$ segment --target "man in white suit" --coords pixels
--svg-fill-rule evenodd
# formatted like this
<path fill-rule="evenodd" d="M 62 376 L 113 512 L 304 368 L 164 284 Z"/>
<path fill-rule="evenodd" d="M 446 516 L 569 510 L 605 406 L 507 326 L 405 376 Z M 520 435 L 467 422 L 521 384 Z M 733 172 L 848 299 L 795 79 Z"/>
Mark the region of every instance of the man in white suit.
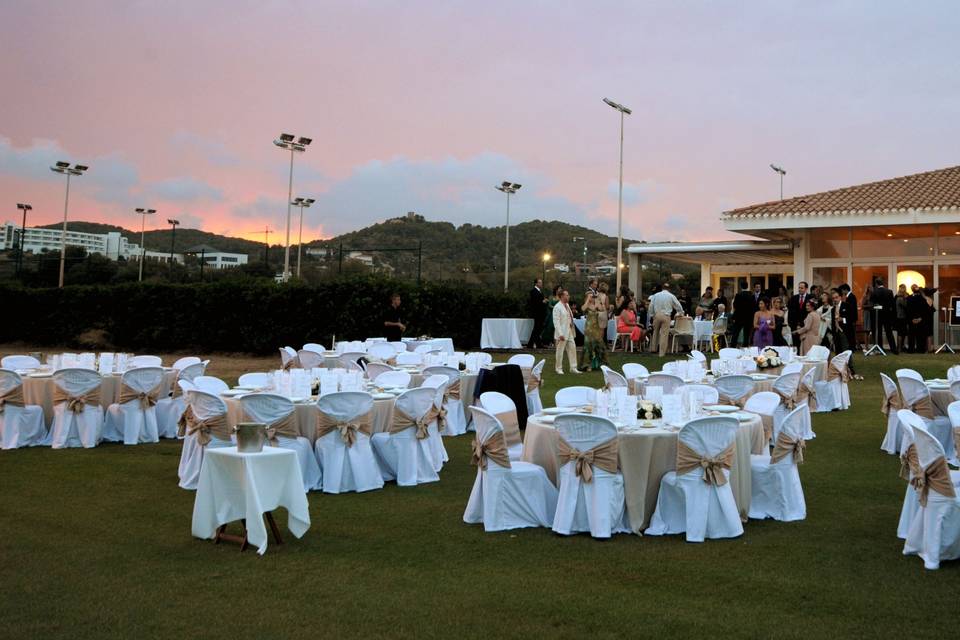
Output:
<path fill-rule="evenodd" d="M 559 302 L 553 308 L 554 337 L 556 346 L 556 358 L 555 367 L 556 373 L 562 375 L 562 360 L 564 352 L 567 354 L 570 372 L 581 373 L 577 368 L 577 360 L 575 340 L 575 330 L 572 313 L 569 304 L 569 291 L 563 290 L 560 294 Z"/>

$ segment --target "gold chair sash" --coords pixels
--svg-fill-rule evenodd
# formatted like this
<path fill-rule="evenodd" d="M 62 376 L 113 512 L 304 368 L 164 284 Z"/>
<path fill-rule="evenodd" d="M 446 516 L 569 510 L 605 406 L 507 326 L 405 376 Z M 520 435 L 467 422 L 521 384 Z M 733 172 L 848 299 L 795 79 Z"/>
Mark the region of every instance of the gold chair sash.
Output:
<path fill-rule="evenodd" d="M 461 396 L 461 382 L 459 378 L 454 381 L 454 382 L 449 384 L 444 393 L 444 402 L 450 399 L 460 400 Z"/>
<path fill-rule="evenodd" d="M 429 434 L 428 431 L 429 424 L 440 414 L 435 406 L 433 404 L 424 416 L 418 419 L 414 418 L 396 406 L 394 410 L 394 418 L 389 430 L 390 434 L 400 432 L 412 427 L 416 429 L 416 438 L 421 440 L 427 438 Z"/>
<path fill-rule="evenodd" d="M 483 470 L 487 470 L 487 459 L 491 460 L 500 466 L 506 468 L 511 468 L 511 465 L 505 443 L 505 439 L 494 433 L 481 444 L 476 435 L 472 443 L 472 449 L 471 464 L 479 467 Z"/>
<path fill-rule="evenodd" d="M 198 418 L 193 410 L 192 406 L 188 405 L 178 421 L 178 437 L 196 434 L 197 442 L 204 447 L 211 441 L 212 437 L 216 437 L 222 440 L 231 441 L 232 431 L 227 423 L 226 414 L 213 415 L 202 420 Z"/>
<path fill-rule="evenodd" d="M 791 411 L 796 408 L 798 400 L 796 392 L 793 395 L 787 394 L 782 391 L 775 386 L 774 385 L 773 391 L 779 396 L 784 407 L 787 411 Z"/>
<path fill-rule="evenodd" d="M 745 404 L 749 394 L 746 394 L 740 398 L 736 400 L 726 394 L 718 390 L 718 400 L 720 404 L 726 404 L 738 406 L 742 409 Z"/>
<path fill-rule="evenodd" d="M 292 356 L 286 363 L 282 364 L 282 370 L 288 370 L 298 368 L 300 368 L 299 357 L 297 356 Z"/>
<path fill-rule="evenodd" d="M 801 437 L 795 440 L 782 431 L 778 436 L 774 444 L 774 448 L 770 458 L 771 464 L 776 463 L 788 455 L 792 454 L 795 463 L 800 464 L 804 462 L 805 440 Z"/>
<path fill-rule="evenodd" d="M 806 401 L 811 411 L 815 411 L 817 407 L 817 397 L 815 389 L 813 386 L 808 386 L 802 380 L 798 386 L 798 389 L 796 397 L 796 403 L 799 404 Z"/>
<path fill-rule="evenodd" d="M 278 436 L 282 436 L 292 438 L 296 438 L 300 436 L 296 418 L 296 409 L 290 413 L 267 425 L 266 431 L 266 435 L 271 446 L 278 447 Z"/>
<path fill-rule="evenodd" d="M 844 366 L 842 369 L 837 367 L 834 362 L 830 362 L 827 372 L 827 380 L 830 381 L 840 378 L 843 383 L 849 383 L 851 376 L 848 366 Z"/>
<path fill-rule="evenodd" d="M 923 395 L 915 400 L 912 406 L 909 407 L 913 412 L 923 417 L 930 419 L 934 419 L 934 410 L 931 398 L 929 395 Z"/>
<path fill-rule="evenodd" d="M 911 478 L 911 484 L 917 492 L 920 505 L 926 507 L 929 490 L 932 489 L 941 494 L 948 497 L 956 497 L 956 493 L 951 480 L 946 460 L 942 455 L 935 460 L 918 474 Z"/>
<path fill-rule="evenodd" d="M 881 412 L 888 417 L 891 411 L 896 411 L 903 408 L 903 402 L 899 391 L 894 391 L 891 395 L 883 397 L 881 408 Z"/>
<path fill-rule="evenodd" d="M 364 414 L 360 415 L 345 421 L 340 421 L 321 411 L 318 411 L 316 431 L 316 438 L 321 438 L 334 431 L 339 431 L 344 444 L 349 448 L 355 443 L 358 432 L 365 433 L 368 437 L 372 435 L 372 424 L 373 416 L 372 410 Z"/>
<path fill-rule="evenodd" d="M 178 383 L 179 383 L 179 378 L 173 382 L 172 387 L 170 394 L 170 398 L 177 398 L 183 396 L 183 390 Z"/>
<path fill-rule="evenodd" d="M 159 395 L 162 382 L 157 384 L 154 388 L 146 392 L 137 391 L 121 381 L 121 391 L 119 400 L 119 404 L 123 404 L 139 398 L 141 408 L 144 410 L 156 405 Z"/>
<path fill-rule="evenodd" d="M 23 407 L 25 403 L 22 385 L 19 385 L 0 395 L 0 415 L 4 414 L 5 405 L 7 405 Z"/>
<path fill-rule="evenodd" d="M 512 447 L 522 443 L 522 438 L 520 433 L 519 422 L 516 410 L 511 410 L 495 414 L 495 416 L 500 422 L 503 428 L 504 438 L 508 447 Z"/>
<path fill-rule="evenodd" d="M 558 453 L 562 464 L 569 462 L 575 462 L 575 474 L 586 483 L 592 483 L 594 465 L 610 473 L 616 473 L 618 469 L 619 440 L 615 437 L 586 451 L 581 451 L 572 446 L 562 437 L 558 437 Z"/>
<path fill-rule="evenodd" d="M 101 403 L 100 386 L 96 387 L 85 393 L 78 396 L 72 396 L 58 386 L 54 386 L 53 399 L 54 404 L 58 404 L 62 402 L 67 402 L 67 409 L 76 414 L 82 413 L 86 405 L 97 405 Z"/>
<path fill-rule="evenodd" d="M 919 475 L 920 471 L 918 456 L 915 446 L 912 442 L 905 451 L 901 453 L 901 467 L 899 475 L 905 480 L 910 481 L 912 475 Z"/>
<path fill-rule="evenodd" d="M 522 373 L 524 385 L 527 393 L 529 393 L 539 388 L 543 381 L 538 377 L 534 375 L 532 369 L 522 368 Z"/>
<path fill-rule="evenodd" d="M 733 461 L 735 442 L 714 457 L 704 456 L 690 448 L 683 441 L 678 441 L 678 446 L 676 464 L 676 473 L 680 475 L 688 473 L 697 468 L 703 468 L 703 482 L 720 487 L 729 482 L 721 470 L 730 470 Z"/>

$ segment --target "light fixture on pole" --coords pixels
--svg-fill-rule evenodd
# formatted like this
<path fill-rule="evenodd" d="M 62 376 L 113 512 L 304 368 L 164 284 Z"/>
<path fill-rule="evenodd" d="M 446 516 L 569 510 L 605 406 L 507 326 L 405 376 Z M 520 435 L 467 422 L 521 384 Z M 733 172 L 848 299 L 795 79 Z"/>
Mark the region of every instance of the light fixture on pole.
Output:
<path fill-rule="evenodd" d="M 620 146 L 619 169 L 618 213 L 617 254 L 617 258 L 616 287 L 615 291 L 619 293 L 621 286 L 622 270 L 619 266 L 622 262 L 622 205 L 623 183 L 623 149 L 624 127 L 624 116 L 632 114 L 632 110 L 625 106 L 612 101 L 607 98 L 603 98 L 604 103 L 616 110 L 620 112 Z"/>
<path fill-rule="evenodd" d="M 780 200 L 783 201 L 783 179 L 786 174 L 786 172 L 783 168 L 778 166 L 771 163 L 769 166 L 774 171 L 779 174 L 780 178 Z"/>
<path fill-rule="evenodd" d="M 542 279 L 545 281 L 546 266 L 551 257 L 550 253 L 545 252 L 542 257 L 543 268 Z"/>
<path fill-rule="evenodd" d="M 509 281 L 509 240 L 510 218 L 510 196 L 518 191 L 522 185 L 514 183 L 505 180 L 501 185 L 494 187 L 498 190 L 505 193 L 507 197 L 507 213 L 506 224 L 505 247 L 504 289 L 505 293 L 508 289 Z"/>
<path fill-rule="evenodd" d="M 174 261 L 175 237 L 176 227 L 180 224 L 178 220 L 174 219 L 168 219 L 166 222 L 172 226 L 171 246 L 170 255 L 170 260 L 171 268 Z"/>
<path fill-rule="evenodd" d="M 65 257 L 67 223 L 68 208 L 69 198 L 70 178 L 73 176 L 79 176 L 89 169 L 88 166 L 77 164 L 71 167 L 69 162 L 59 161 L 50 169 L 55 172 L 66 175 L 66 189 L 64 211 L 64 217 L 61 238 L 61 255 L 59 271 L 59 279 L 58 288 L 64 287 Z"/>
<path fill-rule="evenodd" d="M 282 279 L 285 283 L 288 279 L 290 274 L 290 234 L 292 187 L 292 178 L 294 154 L 297 152 L 304 152 L 307 146 L 311 144 L 312 138 L 301 137 L 295 140 L 294 134 L 282 133 L 279 138 L 274 140 L 274 144 L 279 147 L 290 151 L 290 165 L 288 191 L 288 196 L 287 200 L 288 204 L 286 226 L 286 234 L 284 268 Z"/>
<path fill-rule="evenodd" d="M 300 208 L 299 234 L 298 239 L 297 268 L 296 274 L 299 279 L 301 273 L 301 262 L 302 240 L 303 212 L 303 208 L 309 208 L 315 201 L 315 199 L 298 197 L 291 202 L 291 204 Z"/>
<path fill-rule="evenodd" d="M 585 237 L 577 236 L 573 238 L 573 242 L 576 243 L 582 241 L 583 243 L 583 252 L 582 265 L 584 269 L 589 275 L 589 269 L 587 265 L 587 241 Z"/>
<path fill-rule="evenodd" d="M 19 249 L 17 258 L 16 271 L 17 275 L 20 274 L 22 266 L 22 257 L 24 249 L 24 240 L 27 211 L 32 210 L 32 206 L 30 204 L 18 203 L 17 208 L 22 211 L 22 224 L 19 241 Z"/>
<path fill-rule="evenodd" d="M 143 266 L 146 251 L 144 242 L 145 236 L 145 221 L 146 215 L 156 214 L 156 209 L 135 208 L 135 213 L 142 215 L 141 242 L 141 256 L 140 260 L 138 281 L 142 281 L 143 270 Z"/>

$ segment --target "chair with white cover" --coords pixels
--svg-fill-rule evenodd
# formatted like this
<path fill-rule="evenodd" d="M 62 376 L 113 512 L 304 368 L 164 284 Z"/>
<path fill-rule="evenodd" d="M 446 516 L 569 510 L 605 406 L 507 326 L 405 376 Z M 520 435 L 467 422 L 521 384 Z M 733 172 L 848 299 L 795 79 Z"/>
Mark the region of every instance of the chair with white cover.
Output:
<path fill-rule="evenodd" d="M 394 370 L 385 372 L 378 375 L 374 378 L 374 384 L 379 387 L 384 388 L 408 388 L 411 381 L 411 374 L 405 371 L 398 371 Z"/>
<path fill-rule="evenodd" d="M 929 389 L 923 381 L 919 381 L 911 377 L 898 377 L 898 382 L 901 390 L 904 409 L 909 409 L 921 417 L 927 431 L 937 439 L 946 453 L 948 461 L 954 458 L 955 452 L 952 429 L 949 417 L 941 415 L 936 415 Z"/>
<path fill-rule="evenodd" d="M 808 360 L 817 360 L 824 361 L 829 359 L 830 355 L 830 351 L 827 347 L 820 345 L 815 345 L 809 349 L 806 355 Z"/>
<path fill-rule="evenodd" d="M 673 393 L 679 390 L 685 383 L 683 378 L 672 374 L 662 373 L 652 373 L 648 378 L 646 384 L 646 388 L 657 387 L 661 388 L 664 395 Z"/>
<path fill-rule="evenodd" d="M 625 378 L 628 382 L 628 387 L 630 395 L 639 395 L 637 391 L 637 380 L 642 377 L 646 377 L 650 375 L 650 373 L 644 365 L 637 363 L 625 363 L 622 367 L 622 371 Z"/>
<path fill-rule="evenodd" d="M 687 542 L 702 542 L 706 538 L 728 538 L 742 535 L 743 529 L 738 509 L 729 482 L 729 470 L 733 459 L 738 420 L 731 417 L 706 417 L 690 421 L 679 431 L 678 438 L 677 469 L 662 476 L 656 507 L 644 535 L 663 535 L 685 533 Z"/>
<path fill-rule="evenodd" d="M 178 422 L 178 436 L 184 439 L 178 471 L 179 487 L 188 490 L 196 490 L 206 448 L 221 448 L 234 446 L 232 431 L 227 422 L 227 406 L 219 396 L 195 389 L 187 394 L 187 407 Z"/>
<path fill-rule="evenodd" d="M 443 404 L 442 423 L 440 432 L 442 435 L 457 436 L 467 432 L 467 422 L 461 398 L 461 384 L 460 373 L 458 369 L 446 366 L 430 366 L 423 369 L 424 376 L 435 375 L 444 375 L 447 383 L 443 393 Z"/>
<path fill-rule="evenodd" d="M 784 365 L 781 371 L 781 375 L 793 374 L 794 373 L 801 374 L 803 370 L 803 364 L 800 362 L 791 362 Z"/>
<path fill-rule="evenodd" d="M 546 361 L 542 358 L 530 371 L 529 377 L 526 382 L 526 400 L 528 415 L 534 415 L 543 411 L 543 407 L 542 400 L 540 394 L 540 387 L 543 381 L 543 371 Z"/>
<path fill-rule="evenodd" d="M 174 362 L 172 368 L 181 371 L 187 367 L 193 365 L 202 363 L 201 358 L 194 356 L 189 356 L 180 358 Z"/>
<path fill-rule="evenodd" d="M 33 357 L 28 355 L 11 355 L 0 358 L 0 367 L 11 371 L 20 370 L 31 370 L 39 368 L 41 365 L 40 361 Z"/>
<path fill-rule="evenodd" d="M 300 368 L 307 370 L 324 367 L 325 361 L 325 355 L 312 350 L 301 349 L 298 353 L 297 358 Z"/>
<path fill-rule="evenodd" d="M 363 492 L 383 488 L 384 481 L 371 446 L 373 398 L 370 394 L 359 392 L 339 392 L 328 394 L 320 398 L 317 403 L 319 414 L 317 437 L 314 447 L 322 473 L 322 488 L 325 493 Z"/>
<path fill-rule="evenodd" d="M 367 378 L 372 381 L 375 381 L 380 374 L 395 371 L 395 369 L 391 365 L 379 362 L 368 362 L 365 371 Z"/>
<path fill-rule="evenodd" d="M 721 402 L 743 406 L 749 396 L 753 391 L 755 387 L 755 382 L 751 376 L 739 374 L 722 376 L 716 379 L 714 384 L 718 391 Z"/>
<path fill-rule="evenodd" d="M 628 383 L 626 378 L 622 375 L 609 367 L 605 365 L 601 365 L 601 369 L 604 380 L 605 386 L 607 389 L 611 389 L 615 387 L 619 387 L 628 388 Z"/>
<path fill-rule="evenodd" d="M 0 449 L 15 449 L 21 447 L 42 445 L 48 436 L 44 421 L 43 411 L 40 406 L 24 404 L 23 381 L 19 374 L 10 370 L 0 369 Z"/>
<path fill-rule="evenodd" d="M 54 372 L 52 379 L 54 384 L 53 407 L 54 416 L 48 439 L 53 449 L 73 447 L 91 448 L 96 446 L 100 440 L 103 424 L 103 410 L 100 397 L 102 378 L 97 372 L 86 369 L 68 368 Z"/>
<path fill-rule="evenodd" d="M 121 379 L 121 390 L 119 402 L 110 405 L 106 412 L 102 436 L 104 440 L 122 442 L 126 445 L 135 445 L 141 443 L 159 443 L 159 435 L 156 408 L 165 371 L 160 367 L 148 366 L 131 369 L 125 372 Z"/>
<path fill-rule="evenodd" d="M 470 355 L 475 355 L 478 363 L 478 366 L 482 367 L 491 365 L 493 360 L 492 354 L 485 352 L 474 352 Z"/>
<path fill-rule="evenodd" d="M 727 348 L 728 343 L 727 338 L 728 319 L 725 315 L 725 317 L 716 318 L 713 322 L 710 338 L 709 347 L 711 352 L 714 352 L 714 340 L 718 346 L 721 342 L 725 346 L 721 348 Z"/>
<path fill-rule="evenodd" d="M 306 343 L 302 346 L 302 350 L 311 351 L 321 354 L 325 354 L 326 348 L 322 344 L 316 343 Z"/>
<path fill-rule="evenodd" d="M 129 364 L 133 368 L 156 367 L 162 367 L 162 360 L 159 356 L 149 355 L 137 355 L 130 359 Z"/>
<path fill-rule="evenodd" d="M 514 354 L 508 359 L 507 364 L 514 364 L 523 367 L 532 368 L 535 363 L 535 356 L 531 354 Z"/>
<path fill-rule="evenodd" d="M 912 369 L 906 368 L 900 368 L 895 371 L 895 375 L 897 379 L 904 378 L 911 378 L 919 381 L 923 381 L 923 376 L 917 371 Z"/>
<path fill-rule="evenodd" d="M 921 427 L 910 425 L 914 433 L 914 444 L 917 455 L 917 477 L 910 480 L 917 490 L 920 510 L 911 521 L 903 549 L 904 555 L 920 555 L 926 569 L 938 569 L 941 561 L 960 558 L 960 499 L 948 468 L 944 450 L 937 438 Z"/>
<path fill-rule="evenodd" d="M 880 412 L 886 417 L 886 431 L 881 446 L 881 450 L 893 455 L 899 454 L 902 437 L 897 411 L 903 407 L 902 397 L 896 383 L 889 376 L 880 372 L 884 396 Z"/>
<path fill-rule="evenodd" d="M 299 362 L 296 350 L 292 346 L 279 347 L 279 351 L 281 359 L 281 369 L 286 370 L 299 367 Z"/>
<path fill-rule="evenodd" d="M 682 388 L 694 393 L 699 393 L 703 404 L 717 404 L 719 401 L 719 394 L 717 390 L 714 386 L 708 384 L 695 383 L 691 384 L 685 384 Z"/>
<path fill-rule="evenodd" d="M 847 410 L 850 406 L 850 399 L 848 383 L 851 377 L 848 365 L 852 352 L 848 350 L 833 357 L 828 364 L 827 379 L 815 383 L 819 411 Z"/>
<path fill-rule="evenodd" d="M 509 460 L 501 424 L 495 416 L 479 407 L 469 407 L 476 430 L 471 462 L 478 467 L 474 484 L 463 517 L 464 522 L 471 524 L 483 523 L 485 531 L 489 532 L 528 527 L 550 527 L 555 517 L 558 493 L 543 468 L 533 463 Z"/>
<path fill-rule="evenodd" d="M 805 520 L 806 512 L 805 501 L 797 465 L 803 462 L 803 453 L 805 446 L 803 435 L 803 407 L 797 407 L 784 417 L 771 454 L 766 453 L 751 455 L 751 500 L 749 510 L 749 517 L 755 519 L 770 518 L 781 521 Z M 762 394 L 758 393 L 751 400 Z"/>
<path fill-rule="evenodd" d="M 395 359 L 396 364 L 399 366 L 405 365 L 410 366 L 422 365 L 423 361 L 423 357 L 420 353 L 410 352 L 405 352 L 401 353 L 398 353 Z"/>
<path fill-rule="evenodd" d="M 316 457 L 309 439 L 301 435 L 298 429 L 294 404 L 286 397 L 270 393 L 252 393 L 240 397 L 244 420 L 266 424 L 268 440 L 270 446 L 293 450 L 297 456 L 305 493 L 322 488 L 322 474 Z"/>
<path fill-rule="evenodd" d="M 669 330 L 669 334 L 671 342 L 670 349 L 671 352 L 676 352 L 679 346 L 678 339 L 685 341 L 689 337 L 691 346 L 695 346 L 693 342 L 695 334 L 695 327 L 693 318 L 689 316 L 683 316 L 677 315 L 674 322 L 674 327 Z"/>
<path fill-rule="evenodd" d="M 619 439 L 616 427 L 608 418 L 577 414 L 567 414 L 556 417 L 554 425 L 558 433 L 557 441 L 561 466 L 558 473 L 559 489 L 557 508 L 552 527 L 554 532 L 565 535 L 589 531 L 594 538 L 608 538 L 615 533 L 630 533 L 625 504 L 623 478 L 618 461 Z"/>
<path fill-rule="evenodd" d="M 779 395 L 772 391 L 763 391 L 755 393 L 748 398 L 743 406 L 743 410 L 758 414 L 761 418 L 765 435 L 767 441 L 774 437 L 774 425 L 776 412 L 781 405 L 781 399 Z"/>
<path fill-rule="evenodd" d="M 898 538 L 905 539 L 920 507 L 917 481 L 913 479 L 921 475 L 915 444 L 915 432 L 922 429 L 927 432 L 924 419 L 912 411 L 900 409 L 896 411 L 899 425 L 899 430 L 902 435 L 900 446 L 901 454 L 901 464 L 900 477 L 908 481 L 898 524 L 897 532 Z M 960 471 L 949 471 L 950 480 L 955 488 L 960 488 Z M 960 413 L 960 403 L 953 403 L 947 408 L 950 413 Z M 956 416 L 960 422 L 960 414 Z M 959 405 L 953 409 L 953 404 Z"/>
<path fill-rule="evenodd" d="M 702 363 L 706 367 L 707 358 L 700 350 L 692 349 L 688 355 L 688 358 L 694 361 Z"/>
<path fill-rule="evenodd" d="M 960 400 L 960 380 L 956 380 L 950 383 L 950 388 L 951 394 L 955 400 Z"/>
<path fill-rule="evenodd" d="M 158 426 L 158 434 L 160 438 L 176 438 L 178 431 L 178 423 L 186 408 L 187 404 L 182 392 L 182 388 L 179 384 L 180 380 L 192 383 L 194 379 L 203 374 L 206 365 L 199 361 L 180 367 L 174 367 L 178 372 L 176 381 L 172 386 L 169 397 L 158 399 L 156 407 L 156 411 Z"/>
<path fill-rule="evenodd" d="M 361 358 L 367 360 L 367 353 L 359 351 L 349 351 L 339 354 L 338 359 L 340 366 L 347 368 L 348 370 L 352 368 L 350 364 L 358 364 Z"/>
<path fill-rule="evenodd" d="M 386 343 L 392 346 L 397 354 L 407 352 L 408 350 L 405 342 L 400 341 Z"/>
<path fill-rule="evenodd" d="M 479 399 L 481 408 L 489 412 L 496 417 L 502 428 L 509 456 L 512 461 L 521 461 L 523 456 L 523 446 L 515 402 L 508 396 L 499 392 L 486 392 L 481 394 Z"/>
<path fill-rule="evenodd" d="M 596 391 L 594 388 L 585 386 L 572 386 L 559 389 L 555 394 L 555 407 L 580 407 L 594 404 L 596 400 Z"/>
<path fill-rule="evenodd" d="M 444 463 L 448 461 L 449 457 L 445 448 L 441 434 L 442 423 L 445 419 L 444 398 L 445 392 L 448 385 L 448 377 L 443 374 L 433 374 L 427 376 L 421 383 L 420 388 L 430 388 L 435 390 L 434 403 L 435 421 L 428 425 L 428 440 L 433 458 L 434 468 L 439 473 L 442 469 Z"/>
<path fill-rule="evenodd" d="M 954 455 L 953 459 L 947 461 L 956 466 L 960 466 L 960 400 L 955 400 L 948 405 L 948 417 L 951 423 L 954 446 Z"/>
<path fill-rule="evenodd" d="M 818 412 L 818 404 L 816 394 L 816 368 L 811 368 L 801 376 L 800 382 L 797 393 L 798 402 L 805 402 L 808 406 L 808 413 Z M 816 436 L 812 429 L 812 419 L 810 419 L 805 430 L 805 440 L 814 439 Z"/>
<path fill-rule="evenodd" d="M 733 348 L 728 347 L 720 349 L 718 355 L 721 360 L 738 359 L 741 355 L 741 351 L 737 348 Z"/>
<path fill-rule="evenodd" d="M 271 387 L 273 383 L 273 377 L 270 373 L 262 372 L 250 372 L 239 375 L 238 386 L 253 390 L 265 390 Z"/>
<path fill-rule="evenodd" d="M 222 380 L 216 377 L 204 375 L 202 376 L 198 376 L 191 381 L 199 389 L 209 393 L 218 394 L 224 391 L 228 391 L 230 387 Z"/>
<path fill-rule="evenodd" d="M 372 439 L 373 450 L 384 481 L 396 480 L 398 486 L 414 486 L 418 484 L 440 481 L 435 466 L 435 458 L 429 439 L 431 424 L 435 425 L 437 412 L 435 405 L 436 390 L 429 388 L 416 388 L 404 392 L 397 397 L 394 409 L 394 420 L 387 433 L 375 433 Z"/>
<path fill-rule="evenodd" d="M 429 343 L 425 343 L 415 346 L 413 353 L 423 355 L 432 352 L 436 350 L 435 346 Z"/>
<path fill-rule="evenodd" d="M 383 342 L 371 344 L 367 351 L 367 354 L 370 359 L 377 360 L 384 363 L 395 358 L 397 351 L 389 343 Z"/>
<path fill-rule="evenodd" d="M 802 414 L 807 417 L 801 418 L 805 426 L 809 421 L 809 406 L 799 398 L 798 393 L 802 373 L 798 372 L 783 373 L 774 380 L 772 386 L 772 391 L 778 395 L 780 401 L 773 414 L 773 430 L 772 435 L 773 439 L 777 438 L 780 426 L 785 416 L 801 405 L 805 407 Z"/>

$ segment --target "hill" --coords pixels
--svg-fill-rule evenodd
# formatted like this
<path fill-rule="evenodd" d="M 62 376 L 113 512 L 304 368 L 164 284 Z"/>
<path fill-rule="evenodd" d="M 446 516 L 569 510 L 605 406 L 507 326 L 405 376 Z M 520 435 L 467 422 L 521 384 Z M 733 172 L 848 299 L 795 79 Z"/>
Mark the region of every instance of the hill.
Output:
<path fill-rule="evenodd" d="M 207 244 L 226 252 L 247 254 L 253 256 L 263 254 L 263 244 L 243 238 L 225 236 L 197 229 L 178 228 L 175 235 L 174 252 L 182 252 L 191 247 L 201 244 Z M 75 231 L 100 234 L 111 232 L 118 232 L 130 242 L 140 244 L 141 236 L 140 232 L 126 229 L 118 226 L 102 223 L 79 221 L 69 221 L 69 229 Z M 148 250 L 165 252 L 170 250 L 171 229 L 147 230 L 144 235 L 144 243 Z M 61 222 L 44 226 L 41 228 L 61 228 Z"/>

